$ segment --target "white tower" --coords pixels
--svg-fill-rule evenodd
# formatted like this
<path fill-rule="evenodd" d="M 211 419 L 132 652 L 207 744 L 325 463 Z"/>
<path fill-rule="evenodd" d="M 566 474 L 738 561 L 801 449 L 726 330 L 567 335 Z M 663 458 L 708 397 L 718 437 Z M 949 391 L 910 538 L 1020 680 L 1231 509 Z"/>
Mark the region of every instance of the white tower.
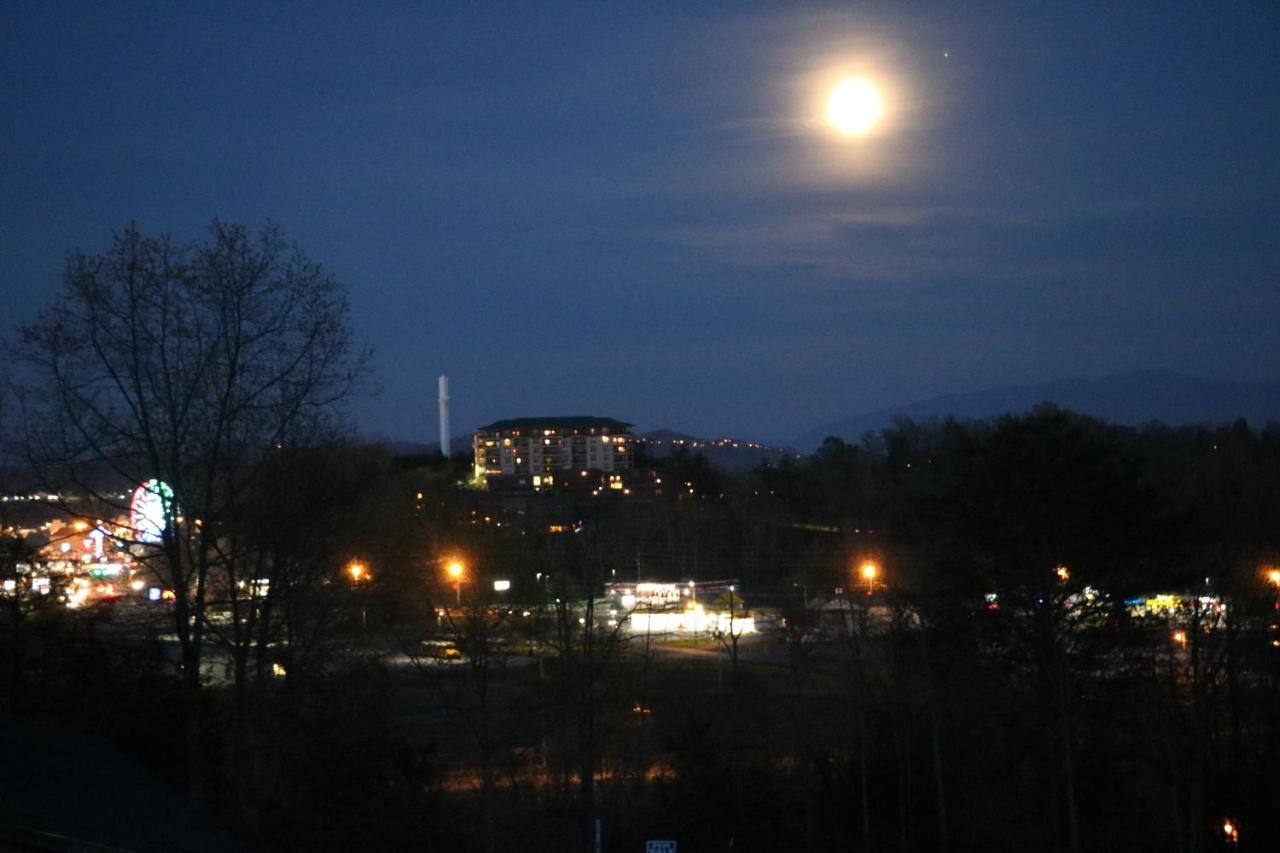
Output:
<path fill-rule="evenodd" d="M 440 451 L 445 458 L 450 457 L 449 438 L 448 393 L 448 381 L 447 376 L 442 374 L 438 377 L 439 407 Z"/>

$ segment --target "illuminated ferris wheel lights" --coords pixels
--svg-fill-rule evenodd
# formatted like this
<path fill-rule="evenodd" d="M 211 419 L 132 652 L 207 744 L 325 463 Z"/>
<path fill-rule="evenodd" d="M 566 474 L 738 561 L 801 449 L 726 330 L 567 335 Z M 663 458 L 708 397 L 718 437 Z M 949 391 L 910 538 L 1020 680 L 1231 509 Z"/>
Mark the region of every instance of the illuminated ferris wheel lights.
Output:
<path fill-rule="evenodd" d="M 172 488 L 162 481 L 154 478 L 147 481 L 134 490 L 130 505 L 130 513 L 129 518 L 135 541 L 154 544 L 162 540 L 164 531 L 174 522 L 182 520 L 176 516 L 175 497 Z"/>

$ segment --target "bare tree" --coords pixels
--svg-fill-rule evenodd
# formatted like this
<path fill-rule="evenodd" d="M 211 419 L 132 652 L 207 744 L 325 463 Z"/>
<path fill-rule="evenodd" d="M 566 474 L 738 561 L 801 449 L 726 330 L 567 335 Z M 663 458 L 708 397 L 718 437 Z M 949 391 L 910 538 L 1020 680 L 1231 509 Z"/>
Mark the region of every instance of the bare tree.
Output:
<path fill-rule="evenodd" d="M 490 605 L 478 589 L 479 584 L 470 584 L 465 600 L 453 608 L 440 607 L 442 625 L 454 639 L 463 665 L 460 679 L 440 666 L 431 666 L 431 661 L 422 654 L 420 644 L 404 643 L 405 647 L 418 670 L 436 691 L 445 705 L 457 714 L 473 740 L 479 761 L 480 809 L 483 835 L 482 846 L 485 851 L 496 850 L 495 795 L 498 751 L 500 745 L 493 697 L 495 676 L 507 664 L 510 653 L 509 639 L 511 626 L 507 609 Z"/>
<path fill-rule="evenodd" d="M 23 455 L 50 480 L 92 492 L 121 508 L 117 484 L 160 480 L 170 488 L 161 495 L 166 514 L 155 543 L 146 546 L 145 559 L 176 595 L 172 614 L 181 650 L 188 783 L 193 796 L 202 796 L 200 689 L 207 613 L 215 577 L 242 578 L 246 573 L 236 563 L 236 509 L 275 448 L 309 441 L 333 427 L 338 404 L 351 393 L 368 355 L 352 347 L 345 287 L 289 244 L 274 226 L 252 235 L 242 226 L 214 221 L 206 243 L 188 243 L 146 235 L 131 224 L 101 256 L 77 253 L 68 259 L 63 286 L 53 304 L 23 329 L 15 353 L 30 374 L 23 396 Z M 113 475 L 114 489 L 104 487 L 103 471 Z"/>
<path fill-rule="evenodd" d="M 748 614 L 742 601 L 736 594 L 736 585 L 730 584 L 726 593 L 717 600 L 717 610 L 727 606 L 728 616 L 727 627 L 718 622 L 712 634 L 729 656 L 731 664 L 731 687 L 735 692 L 739 686 L 739 646 L 741 637 L 746 630 L 745 618 Z"/>
<path fill-rule="evenodd" d="M 600 764 L 606 708 L 613 697 L 612 671 L 629 643 L 623 631 L 626 617 L 606 619 L 598 608 L 604 603 L 599 594 L 606 571 L 606 554 L 610 543 L 590 529 L 566 570 L 552 573 L 550 587 L 554 595 L 554 632 L 550 644 L 555 653 L 552 681 L 553 702 L 565 728 L 572 731 L 565 741 L 571 743 L 578 784 L 582 850 L 592 850 L 599 823 L 596 775 Z"/>

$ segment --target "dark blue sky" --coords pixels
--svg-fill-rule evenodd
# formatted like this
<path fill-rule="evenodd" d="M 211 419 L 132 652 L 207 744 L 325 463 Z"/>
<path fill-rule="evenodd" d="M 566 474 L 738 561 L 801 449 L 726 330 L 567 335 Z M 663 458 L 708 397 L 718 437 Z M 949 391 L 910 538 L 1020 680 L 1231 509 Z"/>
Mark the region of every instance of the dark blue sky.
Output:
<path fill-rule="evenodd" d="M 1044 13 L 1027 5 L 901 4 L 861 8 L 812 4 L 386 4 L 375 14 L 351 4 L 57 4 L 5 7 L 0 95 L 0 279 L 10 322 L 28 318 L 56 288 L 66 250 L 104 248 L 113 229 L 134 218 L 146 229 L 194 237 L 211 218 L 278 223 L 312 255 L 350 284 L 358 335 L 375 347 L 382 393 L 354 405 L 362 429 L 395 438 L 435 440 L 435 374 L 450 374 L 457 431 L 501 416 L 592 413 L 696 432 L 787 440 L 821 422 L 947 392 L 1160 367 L 1237 380 L 1280 376 L 1280 7 L 1274 4 L 1118 4 Z M 829 88 L 846 73 L 871 77 L 885 94 L 886 119 L 871 139 L 837 139 L 819 119 Z"/>

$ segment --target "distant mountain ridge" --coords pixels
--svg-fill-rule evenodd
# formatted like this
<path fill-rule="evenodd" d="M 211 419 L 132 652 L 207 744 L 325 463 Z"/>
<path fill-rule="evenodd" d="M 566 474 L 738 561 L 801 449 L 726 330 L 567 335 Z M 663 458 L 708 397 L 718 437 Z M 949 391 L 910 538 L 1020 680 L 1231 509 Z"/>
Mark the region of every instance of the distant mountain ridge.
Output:
<path fill-rule="evenodd" d="M 645 443 L 651 456 L 655 458 L 660 458 L 682 449 L 705 456 L 715 466 L 728 470 L 748 470 L 766 462 L 774 463 L 785 457 L 798 455 L 791 448 L 765 444 L 749 440 L 728 438 L 707 439 L 668 429 L 659 429 L 646 432 L 636 437 Z"/>
<path fill-rule="evenodd" d="M 900 416 L 918 420 L 951 416 L 966 419 L 982 419 L 1014 412 L 1023 412 L 1046 401 L 1080 413 L 1131 426 L 1154 421 L 1175 425 L 1230 422 L 1242 417 L 1255 427 L 1280 421 L 1280 381 L 1244 382 L 1203 378 L 1168 370 L 1150 370 L 1095 379 L 1068 379 L 1023 386 L 1009 386 L 968 393 L 947 395 L 837 420 L 803 433 L 793 443 L 804 452 L 812 452 L 828 435 L 854 440 L 869 430 L 883 429 Z"/>

